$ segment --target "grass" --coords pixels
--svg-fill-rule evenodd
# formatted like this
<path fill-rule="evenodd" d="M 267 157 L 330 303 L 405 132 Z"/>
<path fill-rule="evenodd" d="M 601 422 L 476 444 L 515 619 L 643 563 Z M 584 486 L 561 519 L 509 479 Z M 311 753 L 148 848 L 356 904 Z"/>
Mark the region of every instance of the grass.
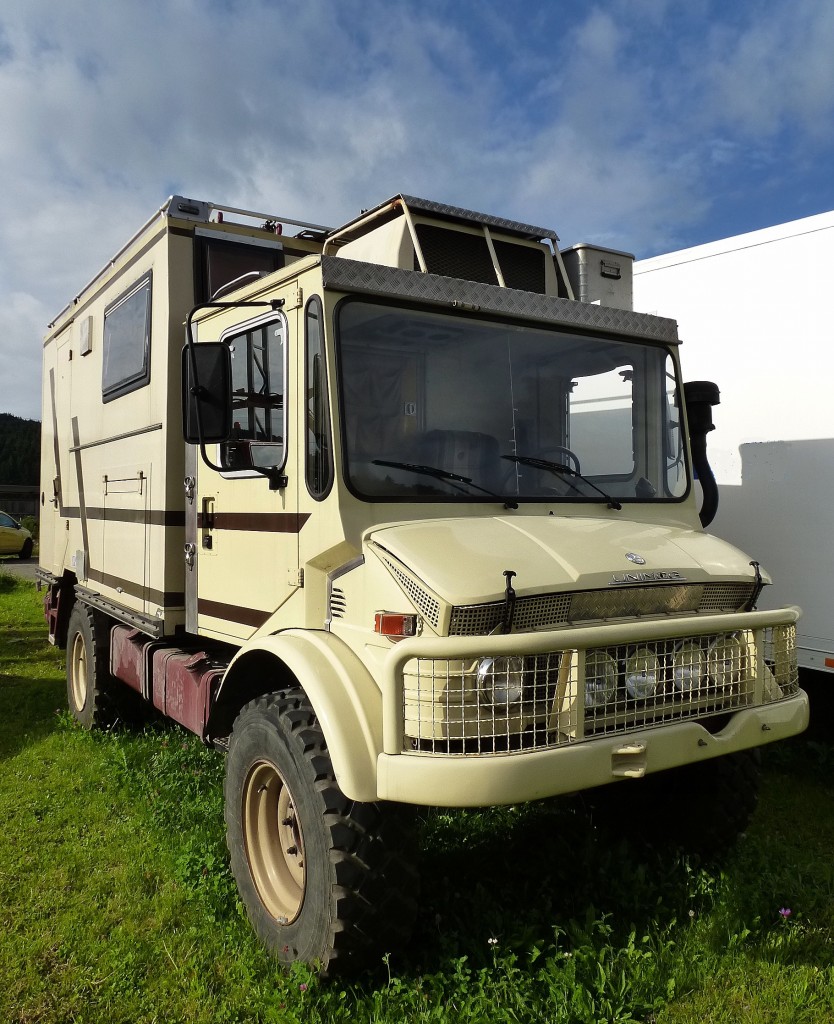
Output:
<path fill-rule="evenodd" d="M 423 814 L 421 836 L 423 891 L 421 915 L 411 947 L 388 956 L 376 973 L 348 983 L 319 981 L 303 968 L 285 974 L 260 950 L 244 918 L 228 868 L 222 825 L 222 758 L 173 725 L 112 734 L 87 734 L 76 728 L 66 711 L 63 654 L 48 646 L 36 589 L 0 570 L 0 875 L 0 1020 L 10 1024 L 198 1022 L 604 1021 L 685 1022 L 829 1022 L 834 1015 L 834 754 L 828 745 L 798 740 L 767 751 L 761 803 L 751 830 L 722 870 L 702 868 L 683 857 L 637 849 L 588 820 L 579 799 L 502 810 Z"/>

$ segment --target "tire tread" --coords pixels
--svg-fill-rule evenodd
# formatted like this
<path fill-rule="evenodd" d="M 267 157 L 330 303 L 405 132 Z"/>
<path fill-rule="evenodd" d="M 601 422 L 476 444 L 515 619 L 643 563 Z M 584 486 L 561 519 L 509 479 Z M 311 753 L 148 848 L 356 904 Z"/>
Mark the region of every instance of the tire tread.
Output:
<path fill-rule="evenodd" d="M 238 720 L 256 713 L 281 732 L 282 725 L 297 744 L 313 778 L 323 822 L 327 830 L 331 871 L 329 933 L 317 962 L 322 974 L 349 973 L 375 965 L 385 953 L 401 946 L 408 939 L 417 910 L 417 874 L 409 855 L 413 846 L 407 820 L 409 814 L 395 805 L 353 802 L 341 792 L 334 774 L 322 730 L 306 697 L 301 690 L 284 690 L 254 699 L 241 710 Z M 261 935 L 282 959 L 286 959 L 279 936 Z M 227 775 L 227 807 L 230 798 Z M 234 862 L 236 852 L 230 847 Z"/>

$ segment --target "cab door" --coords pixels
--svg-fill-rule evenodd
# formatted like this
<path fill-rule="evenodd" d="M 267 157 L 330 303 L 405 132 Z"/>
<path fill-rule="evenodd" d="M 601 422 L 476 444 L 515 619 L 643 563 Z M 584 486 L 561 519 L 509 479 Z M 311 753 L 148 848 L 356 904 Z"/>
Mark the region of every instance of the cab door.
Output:
<path fill-rule="evenodd" d="M 194 465 L 187 528 L 187 629 L 224 639 L 248 639 L 278 613 L 299 590 L 299 558 L 298 465 L 288 428 L 293 397 L 290 382 L 295 378 L 290 341 L 290 324 L 284 312 L 273 312 L 228 324 L 229 314 L 221 322 L 220 338 L 230 349 L 232 369 L 233 431 L 230 441 L 210 448 L 209 452 L 220 471 L 214 470 L 190 453 Z M 214 319 L 202 327 L 218 329 Z"/>

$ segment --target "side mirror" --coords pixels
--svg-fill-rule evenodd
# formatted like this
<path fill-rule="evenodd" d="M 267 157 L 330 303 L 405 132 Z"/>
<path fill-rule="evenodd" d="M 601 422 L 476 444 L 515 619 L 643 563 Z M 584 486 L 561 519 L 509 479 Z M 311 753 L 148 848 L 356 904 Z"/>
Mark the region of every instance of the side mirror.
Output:
<path fill-rule="evenodd" d="M 183 435 L 186 442 L 196 444 L 219 443 L 229 439 L 232 425 L 231 376 L 231 358 L 228 346 L 221 342 L 205 342 L 184 346 L 182 354 L 182 384 Z"/>

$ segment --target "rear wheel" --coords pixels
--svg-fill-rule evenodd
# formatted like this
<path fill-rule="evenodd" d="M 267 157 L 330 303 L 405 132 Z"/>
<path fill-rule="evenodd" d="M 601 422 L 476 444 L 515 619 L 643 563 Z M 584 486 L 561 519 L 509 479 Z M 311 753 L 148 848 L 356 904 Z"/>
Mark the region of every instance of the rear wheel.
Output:
<path fill-rule="evenodd" d="M 111 679 L 109 671 L 107 632 L 106 621 L 81 603 L 76 602 L 70 615 L 68 626 L 66 656 L 67 692 L 69 709 L 75 719 L 86 729 L 105 728 L 113 724 L 114 716 L 108 690 Z"/>
<path fill-rule="evenodd" d="M 320 727 L 306 697 L 296 690 L 262 697 L 244 707 L 234 725 L 228 754 L 225 787 L 225 812 L 232 869 L 252 926 L 265 944 L 284 964 L 302 960 L 324 973 L 359 969 L 374 963 L 407 940 L 416 912 L 416 874 L 409 860 L 411 815 L 406 808 L 348 800 L 338 787 Z"/>

